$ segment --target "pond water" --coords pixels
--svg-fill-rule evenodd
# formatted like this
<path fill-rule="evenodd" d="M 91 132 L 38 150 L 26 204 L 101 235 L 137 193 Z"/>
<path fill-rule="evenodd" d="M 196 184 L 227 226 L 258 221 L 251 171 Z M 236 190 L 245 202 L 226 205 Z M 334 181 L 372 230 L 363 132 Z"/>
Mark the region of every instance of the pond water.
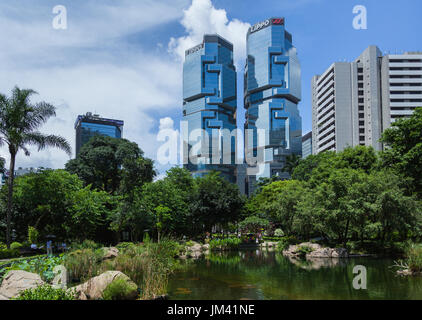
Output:
<path fill-rule="evenodd" d="M 215 253 L 190 263 L 183 271 L 176 272 L 169 281 L 169 299 L 174 300 L 290 300 L 385 299 L 422 299 L 422 277 L 400 277 L 396 275 L 395 268 L 390 268 L 395 262 L 391 259 L 361 258 L 339 259 L 319 259 L 311 262 L 293 260 L 278 253 L 261 250 L 251 250 L 234 252 Z M 353 268 L 357 265 L 365 266 L 367 271 L 367 290 L 354 290 L 353 285 Z"/>

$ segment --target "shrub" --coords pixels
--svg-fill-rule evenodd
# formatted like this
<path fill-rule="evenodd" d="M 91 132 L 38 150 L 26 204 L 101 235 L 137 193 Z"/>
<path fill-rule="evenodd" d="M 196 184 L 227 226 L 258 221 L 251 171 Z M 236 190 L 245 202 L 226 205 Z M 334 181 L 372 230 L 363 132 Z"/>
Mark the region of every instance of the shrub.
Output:
<path fill-rule="evenodd" d="M 283 233 L 282 229 L 276 229 L 274 233 L 274 236 L 277 237 L 283 237 L 284 235 L 284 231 Z"/>
<path fill-rule="evenodd" d="M 129 283 L 129 282 L 122 278 L 117 278 L 109 284 L 103 292 L 103 299 L 106 300 L 124 300 L 129 296 L 130 296 L 133 291 L 137 289 L 136 285 L 132 284 Z"/>
<path fill-rule="evenodd" d="M 137 245 L 130 247 L 123 253 L 118 255 L 114 260 L 105 262 L 102 267 L 108 270 L 115 270 L 120 271 L 127 275 L 131 279 L 142 289 L 142 299 L 150 299 L 167 292 L 167 286 L 169 277 L 172 272 L 180 267 L 180 262 L 174 258 L 179 254 L 181 246 L 177 242 L 166 239 L 162 239 L 159 243 L 154 243 L 150 240 L 144 238 L 144 243 L 141 245 Z"/>
<path fill-rule="evenodd" d="M 67 269 L 69 273 L 70 279 L 79 281 L 78 280 L 82 281 L 97 275 L 100 268 L 100 262 L 102 261 L 103 253 L 103 249 L 92 250 L 94 249 L 83 249 L 73 251 L 66 255 L 64 260 L 64 264 Z"/>
<path fill-rule="evenodd" d="M 49 285 L 45 285 L 47 284 L 34 288 L 25 290 L 17 297 L 12 300 L 75 300 L 75 292 L 68 292 L 63 289 L 56 289 Z"/>
<path fill-rule="evenodd" d="M 214 239 L 209 242 L 210 246 L 210 250 L 214 251 L 219 250 L 230 250 L 237 249 L 241 243 L 242 241 L 241 239 L 237 238 L 226 238 L 224 239 Z"/>
<path fill-rule="evenodd" d="M 12 244 L 11 242 L 10 248 L 13 250 L 19 250 L 22 246 L 22 244 L 18 242 L 13 242 Z"/>
<path fill-rule="evenodd" d="M 118 244 L 117 243 L 116 248 L 119 249 L 119 252 L 125 252 L 127 250 L 136 246 L 137 245 L 131 242 L 122 242 Z"/>
<path fill-rule="evenodd" d="M 102 247 L 102 245 L 95 242 L 91 240 L 85 240 L 81 243 L 72 243 L 71 246 L 72 250 L 79 250 L 90 249 L 94 250 L 98 249 Z"/>
<path fill-rule="evenodd" d="M 29 226 L 28 229 L 28 240 L 30 244 L 36 244 L 38 242 L 39 234 L 39 233 L 35 227 Z"/>
<path fill-rule="evenodd" d="M 19 254 L 19 250 L 15 249 L 0 249 L 0 259 L 9 259 L 19 257 L 20 253 Z"/>
<path fill-rule="evenodd" d="M 299 243 L 298 239 L 292 236 L 288 237 L 286 237 L 281 239 L 278 243 L 277 246 L 277 250 L 280 251 L 286 250 L 288 249 L 290 245 L 294 245 Z"/>
<path fill-rule="evenodd" d="M 314 250 L 310 247 L 305 245 L 304 246 L 300 246 L 297 250 L 297 253 L 298 251 L 300 257 L 305 257 L 307 254 L 312 252 Z"/>
<path fill-rule="evenodd" d="M 418 272 L 422 272 L 422 244 L 411 244 L 406 250 L 406 263 L 411 271 L 416 273 Z"/>

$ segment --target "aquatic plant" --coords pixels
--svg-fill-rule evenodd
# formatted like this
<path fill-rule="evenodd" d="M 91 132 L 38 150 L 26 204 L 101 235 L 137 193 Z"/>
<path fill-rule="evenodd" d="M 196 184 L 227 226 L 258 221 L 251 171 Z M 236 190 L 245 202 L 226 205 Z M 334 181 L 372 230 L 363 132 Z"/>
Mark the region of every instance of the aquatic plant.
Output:
<path fill-rule="evenodd" d="M 50 286 L 51 285 L 44 284 L 44 285 L 22 291 L 19 296 L 11 300 L 76 300 L 75 293 L 71 291 L 67 291 L 63 289 L 57 289 Z"/>

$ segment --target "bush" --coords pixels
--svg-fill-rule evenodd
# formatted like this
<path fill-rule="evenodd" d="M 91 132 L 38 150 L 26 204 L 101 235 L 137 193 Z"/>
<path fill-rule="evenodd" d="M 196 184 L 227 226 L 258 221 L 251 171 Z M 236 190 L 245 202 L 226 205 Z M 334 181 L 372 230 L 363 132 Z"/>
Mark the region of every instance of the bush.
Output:
<path fill-rule="evenodd" d="M 274 233 L 274 236 L 277 237 L 283 237 L 284 235 L 284 231 L 283 233 L 282 229 L 276 229 Z"/>
<path fill-rule="evenodd" d="M 117 278 L 109 284 L 103 292 L 103 299 L 106 300 L 125 300 L 133 291 L 137 289 L 136 285 L 128 283 L 125 279 L 121 278 Z"/>
<path fill-rule="evenodd" d="M 137 246 L 135 245 L 137 244 L 135 244 L 131 242 L 122 242 L 118 244 L 117 243 L 116 247 L 119 251 L 120 252 L 124 252 L 129 249 Z"/>
<path fill-rule="evenodd" d="M 214 251 L 219 250 L 230 250 L 237 249 L 241 243 L 242 241 L 241 239 L 237 238 L 226 238 L 224 239 L 214 239 L 209 242 L 210 246 L 210 250 Z"/>
<path fill-rule="evenodd" d="M 294 245 L 299 243 L 298 239 L 296 237 L 292 236 L 283 238 L 278 242 L 277 247 L 278 251 L 283 251 L 288 249 L 290 245 Z"/>
<path fill-rule="evenodd" d="M 39 233 L 35 227 L 29 226 L 28 229 L 28 240 L 30 244 L 36 244 L 38 242 L 39 234 Z"/>
<path fill-rule="evenodd" d="M 102 245 L 95 242 L 91 240 L 85 240 L 81 243 L 72 243 L 71 245 L 71 249 L 74 250 L 79 250 L 90 249 L 94 250 L 98 249 L 102 247 Z"/>
<path fill-rule="evenodd" d="M 13 250 L 19 250 L 22 246 L 22 244 L 18 242 L 13 242 L 12 244 L 11 242 L 10 248 Z"/>
<path fill-rule="evenodd" d="M 104 253 L 102 249 L 92 250 L 94 249 L 83 249 L 73 251 L 66 255 L 64 260 L 64 264 L 68 271 L 70 276 L 70 280 L 82 281 L 95 276 L 99 274 L 98 273 L 100 268 L 100 263 L 102 260 Z"/>
<path fill-rule="evenodd" d="M 9 259 L 19 257 L 20 253 L 19 254 L 19 250 L 15 249 L 0 249 L 0 259 Z"/>
<path fill-rule="evenodd" d="M 307 254 L 312 252 L 314 250 L 310 247 L 305 245 L 304 246 L 300 246 L 297 250 L 297 253 L 298 251 L 300 257 L 306 257 Z"/>
<path fill-rule="evenodd" d="M 30 289 L 25 290 L 17 297 L 12 300 L 75 300 L 75 293 L 71 292 L 67 292 L 66 290 L 62 289 L 56 289 L 48 285 L 43 285 L 38 287 Z"/>
<path fill-rule="evenodd" d="M 406 253 L 406 263 L 411 271 L 416 273 L 418 272 L 422 272 L 422 244 L 412 244 L 407 248 Z"/>

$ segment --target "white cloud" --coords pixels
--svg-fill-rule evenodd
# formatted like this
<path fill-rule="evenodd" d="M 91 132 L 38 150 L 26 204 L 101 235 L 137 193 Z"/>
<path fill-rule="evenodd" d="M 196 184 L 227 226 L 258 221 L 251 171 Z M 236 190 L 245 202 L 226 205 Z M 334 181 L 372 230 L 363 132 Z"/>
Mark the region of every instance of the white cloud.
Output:
<path fill-rule="evenodd" d="M 174 121 L 170 117 L 160 118 L 160 124 L 159 128 L 160 132 L 162 130 L 170 129 L 170 130 L 174 129 Z"/>
<path fill-rule="evenodd" d="M 173 53 L 183 61 L 186 50 L 202 42 L 204 34 L 209 34 L 216 33 L 233 43 L 234 47 L 234 56 L 235 64 L 239 65 L 243 65 L 246 54 L 246 33 L 251 24 L 235 19 L 228 21 L 227 12 L 223 9 L 216 9 L 210 0 L 193 0 L 191 5 L 184 13 L 181 23 L 184 27 L 188 35 L 177 38 L 171 38 L 169 45 L 169 51 Z"/>
<path fill-rule="evenodd" d="M 181 107 L 181 74 L 180 65 L 172 60 L 165 49 L 158 50 L 154 43 L 145 46 L 126 39 L 132 36 L 141 37 L 150 29 L 180 19 L 183 13 L 182 8 L 187 4 L 187 0 L 155 1 L 150 0 L 137 2 L 126 0 L 118 1 L 108 5 L 76 0 L 68 5 L 68 30 L 57 31 L 52 28 L 51 23 L 54 16 L 51 12 L 57 2 L 47 0 L 38 6 L 24 0 L 21 2 L 10 1 L 0 3 L 0 39 L 2 46 L 0 53 L 0 92 L 8 95 L 15 84 L 22 88 L 31 88 L 41 93 L 33 98 L 33 102 L 42 100 L 53 103 L 57 108 L 57 117 L 51 119 L 40 130 L 46 133 L 59 134 L 68 139 L 74 149 L 75 141 L 74 123 L 78 114 L 83 114 L 89 111 L 95 112 L 105 117 L 125 120 L 123 136 L 138 143 L 148 157 L 155 159 L 156 151 L 155 134 L 158 130 L 158 122 L 159 116 Z M 31 147 L 31 157 L 26 157 L 20 152 L 17 158 L 17 166 L 26 167 L 42 166 L 61 169 L 69 159 L 65 153 L 51 148 L 40 152 Z M 7 150 L 4 146 L 0 151 L 0 156 L 9 159 Z"/>

